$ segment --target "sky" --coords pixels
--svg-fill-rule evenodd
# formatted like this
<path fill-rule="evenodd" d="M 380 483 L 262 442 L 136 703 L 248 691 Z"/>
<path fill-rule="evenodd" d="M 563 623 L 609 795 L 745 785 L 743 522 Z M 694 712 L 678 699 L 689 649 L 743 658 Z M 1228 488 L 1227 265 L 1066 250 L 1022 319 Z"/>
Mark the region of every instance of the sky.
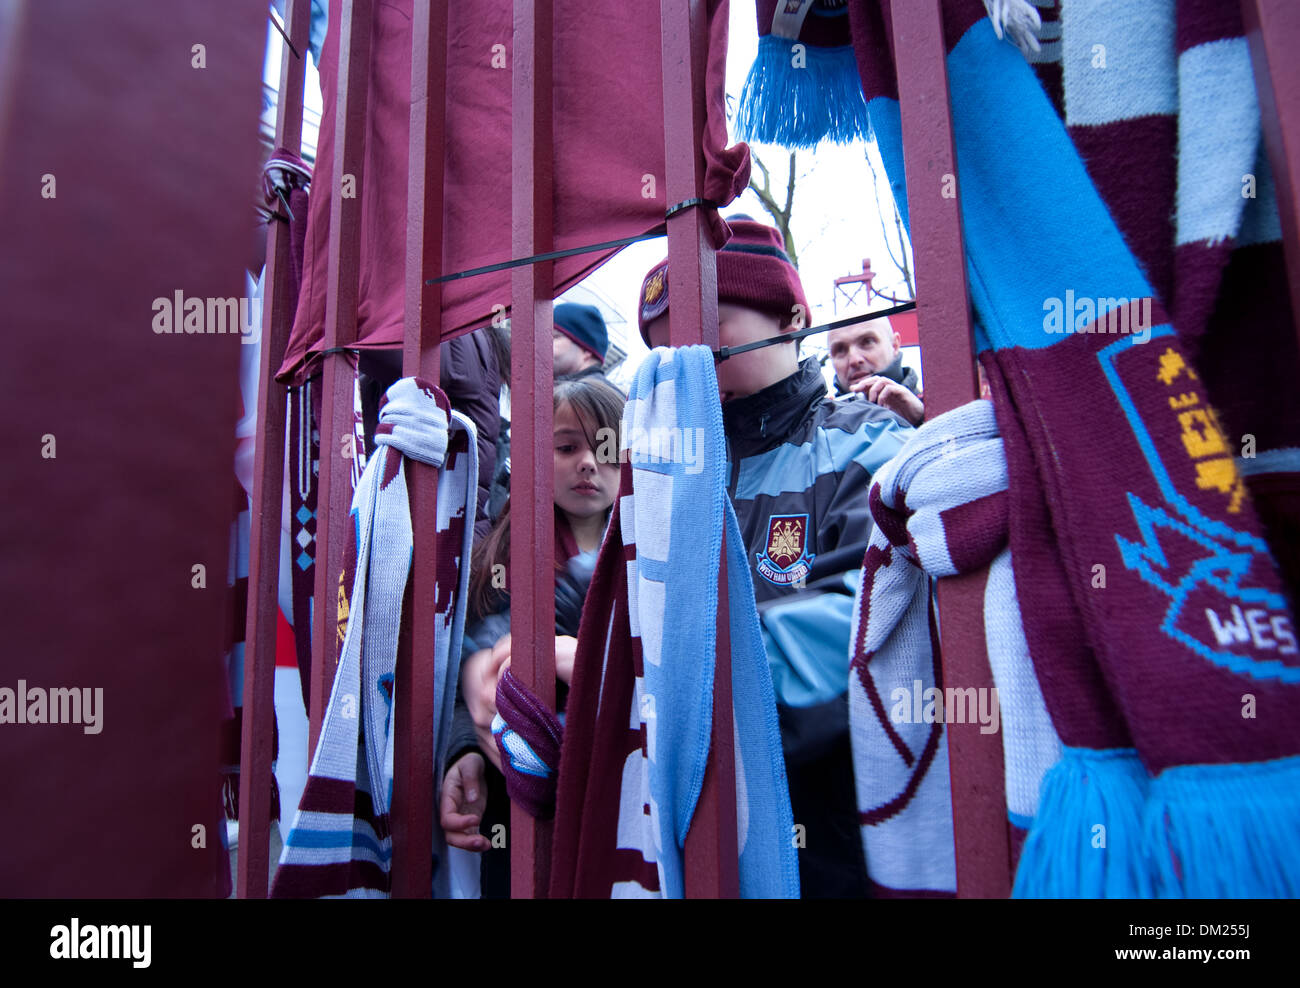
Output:
<path fill-rule="evenodd" d="M 858 304 L 846 306 L 842 292 L 836 312 L 833 278 L 861 272 L 863 259 L 868 257 L 877 276 L 874 286 L 902 298 L 908 294 L 901 272 L 889 258 L 880 218 L 885 215 L 896 254 L 899 250 L 893 220 L 893 202 L 875 146 L 860 141 L 848 146 L 824 143 L 814 150 L 797 153 L 795 193 L 791 227 L 802 282 L 810 305 L 813 326 L 869 310 L 859 292 Z M 641 282 L 649 269 L 666 255 L 666 241 L 661 238 L 627 247 L 581 283 L 618 307 L 628 323 L 612 329 L 611 337 L 623 329 L 620 344 L 630 357 L 614 379 L 625 385 L 645 349 L 636 329 L 635 314 Z M 757 53 L 757 28 L 753 2 L 732 0 L 726 90 L 737 102 L 749 69 Z M 788 148 L 755 144 L 751 148 L 770 170 L 772 187 L 782 198 L 787 178 Z M 722 214 L 743 213 L 765 222 L 772 222 L 755 194 L 748 190 Z M 802 354 L 819 354 L 825 350 L 825 335 L 817 335 L 804 340 Z M 879 177 L 879 200 L 872 187 L 872 175 L 865 159 L 869 149 Z M 914 348 L 905 348 L 905 362 L 920 372 L 919 352 Z M 876 299 L 869 308 L 882 308 L 891 303 Z M 910 264 L 910 243 L 905 247 Z M 752 174 L 762 177 L 756 165 Z"/>
<path fill-rule="evenodd" d="M 823 144 L 811 151 L 797 152 L 796 185 L 791 226 L 801 279 L 810 304 L 812 324 L 818 325 L 868 310 L 859 291 L 857 304 L 847 304 L 842 292 L 836 300 L 833 278 L 861 272 L 863 259 L 868 257 L 876 274 L 875 287 L 903 298 L 908 294 L 901 271 L 894 265 L 886 245 L 882 216 L 896 255 L 900 251 L 893 219 L 893 202 L 875 146 L 860 142 L 849 145 Z M 629 355 L 627 361 L 611 375 L 625 388 L 645 350 L 636 328 L 635 315 L 640 286 L 646 272 L 666 255 L 666 240 L 660 238 L 627 246 L 561 299 L 595 303 L 607 314 L 611 340 Z M 757 50 L 757 28 L 753 2 L 732 0 L 726 90 L 736 103 Z M 304 119 L 304 149 L 313 156 L 321 110 L 319 79 L 314 63 L 308 57 Z M 783 198 L 787 175 L 788 149 L 767 145 L 753 145 L 751 149 L 769 167 L 773 191 Z M 278 82 L 282 39 L 268 21 L 268 49 L 264 77 L 272 99 Z M 772 222 L 755 194 L 748 190 L 722 214 L 745 213 L 761 221 Z M 824 334 L 804 339 L 802 353 L 820 355 L 825 349 Z M 263 128 L 270 136 L 274 133 L 274 106 L 263 112 Z M 905 362 L 921 373 L 918 350 L 905 348 Z M 876 193 L 866 155 L 871 154 L 879 180 Z M 881 308 L 891 304 L 877 297 L 869 308 Z M 904 246 L 910 263 L 910 244 Z"/>

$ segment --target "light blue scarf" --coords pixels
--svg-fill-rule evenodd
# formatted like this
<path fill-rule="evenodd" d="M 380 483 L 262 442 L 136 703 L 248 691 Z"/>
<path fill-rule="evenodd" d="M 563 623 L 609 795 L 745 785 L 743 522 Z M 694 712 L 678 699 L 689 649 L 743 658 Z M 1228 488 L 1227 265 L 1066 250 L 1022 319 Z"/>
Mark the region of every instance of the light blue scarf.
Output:
<path fill-rule="evenodd" d="M 628 591 L 631 633 L 640 636 L 644 667 L 640 712 L 646 726 L 651 821 L 657 832 L 662 893 L 668 898 L 684 895 L 683 849 L 697 806 L 710 747 L 713 702 L 719 562 L 724 531 L 726 535 L 735 745 L 740 891 L 743 897 L 798 897 L 799 883 L 791 813 L 773 692 L 744 545 L 726 489 L 726 449 L 712 353 L 704 346 L 654 350 L 639 367 L 625 411 L 623 444 L 632 467 L 634 497 L 622 499 L 621 516 L 623 544 L 635 547 L 635 558 L 628 563 Z"/>

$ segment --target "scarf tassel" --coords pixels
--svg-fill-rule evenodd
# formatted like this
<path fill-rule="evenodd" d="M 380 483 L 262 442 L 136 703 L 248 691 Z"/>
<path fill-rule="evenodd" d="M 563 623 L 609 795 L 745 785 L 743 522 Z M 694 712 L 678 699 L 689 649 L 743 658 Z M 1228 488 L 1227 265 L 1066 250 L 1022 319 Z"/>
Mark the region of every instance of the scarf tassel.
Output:
<path fill-rule="evenodd" d="M 791 39 L 770 35 L 759 38 L 758 53 L 744 84 L 736 120 L 737 134 L 744 140 L 796 148 L 812 148 L 823 140 L 846 144 L 858 140 L 873 140 L 869 117 L 852 46 L 821 48 L 805 44 L 799 52 Z"/>
<path fill-rule="evenodd" d="M 1013 892 L 1013 898 L 1146 898 L 1152 895 L 1151 882 L 1142 860 L 1142 817 L 1149 777 L 1133 749 L 1098 750 L 1066 748 L 1062 758 L 1044 776 L 1038 810 L 1022 851 Z"/>
<path fill-rule="evenodd" d="M 1193 765 L 1171 767 L 1152 780 L 1132 749 L 1101 751 L 1067 748 L 1061 760 L 1044 777 L 1040 806 L 1023 848 L 1012 896 L 1022 898 L 1296 898 L 1300 892 L 1300 756 L 1253 764 Z"/>
<path fill-rule="evenodd" d="M 1155 895 L 1162 898 L 1294 898 L 1300 895 L 1300 755 L 1261 763 L 1178 766 L 1164 770 L 1151 784 L 1143 829 L 1155 883 Z"/>

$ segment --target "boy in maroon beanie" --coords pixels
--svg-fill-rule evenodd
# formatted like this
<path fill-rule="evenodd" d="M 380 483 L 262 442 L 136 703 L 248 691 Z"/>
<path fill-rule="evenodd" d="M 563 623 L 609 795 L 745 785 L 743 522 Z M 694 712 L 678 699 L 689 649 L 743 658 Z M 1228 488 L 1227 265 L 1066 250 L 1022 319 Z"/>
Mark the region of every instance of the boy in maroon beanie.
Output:
<path fill-rule="evenodd" d="M 795 339 L 736 355 L 716 365 L 728 451 L 729 491 L 747 551 L 776 695 L 800 864 L 803 897 L 869 895 L 858 824 L 847 710 L 850 623 L 854 589 L 871 529 L 867 495 L 872 474 L 900 449 L 913 430 L 902 418 L 875 404 L 857 399 L 831 400 L 816 358 L 799 359 Z M 791 265 L 778 230 L 748 219 L 729 219 L 733 237 L 717 254 L 720 345 L 736 346 L 776 336 L 806 322 L 809 309 L 797 271 Z M 650 347 L 668 345 L 669 276 L 666 260 L 652 268 L 642 284 L 638 314 L 641 334 Z"/>

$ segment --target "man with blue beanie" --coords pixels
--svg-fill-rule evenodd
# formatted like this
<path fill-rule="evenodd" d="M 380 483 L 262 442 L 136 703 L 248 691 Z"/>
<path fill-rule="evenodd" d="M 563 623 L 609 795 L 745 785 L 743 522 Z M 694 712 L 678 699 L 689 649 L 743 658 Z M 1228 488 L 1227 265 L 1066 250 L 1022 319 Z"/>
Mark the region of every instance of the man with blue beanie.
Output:
<path fill-rule="evenodd" d="M 608 347 L 608 333 L 603 317 L 596 307 L 583 304 L 565 303 L 554 306 L 553 363 L 555 379 L 601 375 Z"/>

